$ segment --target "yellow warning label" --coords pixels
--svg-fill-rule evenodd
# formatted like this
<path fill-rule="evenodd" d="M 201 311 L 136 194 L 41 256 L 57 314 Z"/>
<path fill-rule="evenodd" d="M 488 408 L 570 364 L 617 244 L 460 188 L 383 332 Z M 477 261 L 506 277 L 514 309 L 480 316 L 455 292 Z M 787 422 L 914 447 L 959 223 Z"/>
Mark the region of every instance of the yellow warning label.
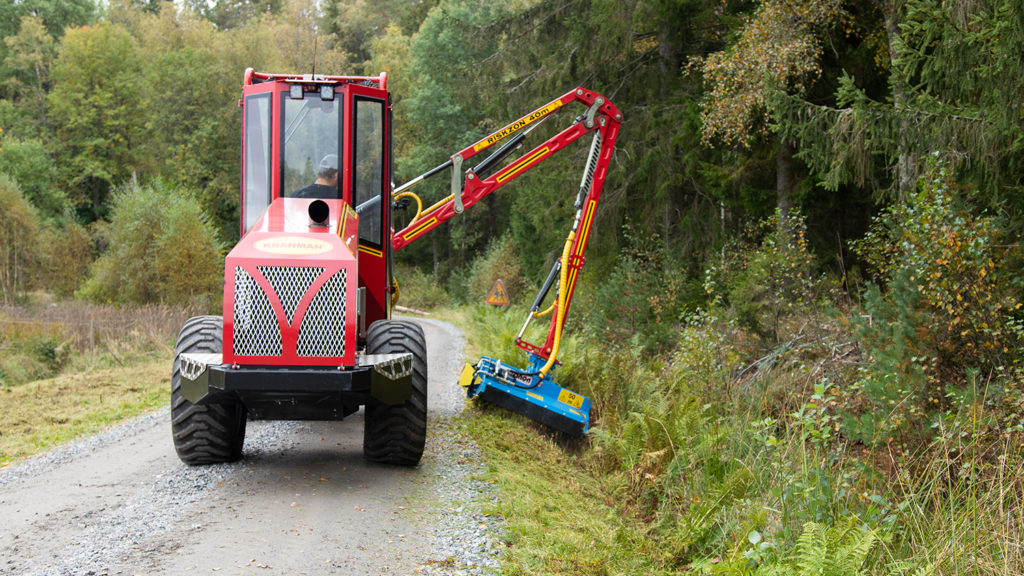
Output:
<path fill-rule="evenodd" d="M 510 299 L 500 279 L 498 279 L 489 294 L 485 303 L 495 306 L 510 306 Z"/>
<path fill-rule="evenodd" d="M 542 396 L 532 392 L 526 392 L 526 395 L 543 402 L 544 398 Z"/>
<path fill-rule="evenodd" d="M 559 393 L 558 400 L 561 402 L 576 408 L 581 408 L 585 397 L 564 389 Z"/>
<path fill-rule="evenodd" d="M 474 153 L 488 147 L 540 119 L 548 115 L 562 106 L 562 100 L 556 100 L 529 115 L 518 120 L 482 140 L 473 146 Z"/>

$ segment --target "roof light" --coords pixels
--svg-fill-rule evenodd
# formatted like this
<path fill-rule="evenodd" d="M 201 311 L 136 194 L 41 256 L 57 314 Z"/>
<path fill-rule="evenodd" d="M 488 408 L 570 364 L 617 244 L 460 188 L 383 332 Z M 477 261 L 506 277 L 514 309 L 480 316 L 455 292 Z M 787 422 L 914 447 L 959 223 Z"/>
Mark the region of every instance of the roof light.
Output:
<path fill-rule="evenodd" d="M 289 94 L 291 99 L 303 99 L 303 86 L 300 84 L 291 84 L 289 88 Z"/>
<path fill-rule="evenodd" d="M 333 101 L 335 94 L 333 85 L 322 85 L 320 88 L 320 94 L 321 100 L 328 101 Z"/>

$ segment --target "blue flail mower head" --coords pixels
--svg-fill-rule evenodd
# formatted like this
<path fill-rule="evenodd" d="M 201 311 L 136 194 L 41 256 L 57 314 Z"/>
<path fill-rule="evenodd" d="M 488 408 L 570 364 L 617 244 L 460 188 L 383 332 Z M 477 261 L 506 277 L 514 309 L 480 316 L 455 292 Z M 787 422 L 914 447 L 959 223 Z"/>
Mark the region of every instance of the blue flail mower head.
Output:
<path fill-rule="evenodd" d="M 531 353 L 529 360 L 531 368 L 522 370 L 485 356 L 474 366 L 466 365 L 459 384 L 466 387 L 468 398 L 479 397 L 487 401 L 571 435 L 582 436 L 589 430 L 591 400 L 556 384 L 549 373 L 542 379 L 538 376 L 540 369 L 546 362 L 545 358 Z"/>

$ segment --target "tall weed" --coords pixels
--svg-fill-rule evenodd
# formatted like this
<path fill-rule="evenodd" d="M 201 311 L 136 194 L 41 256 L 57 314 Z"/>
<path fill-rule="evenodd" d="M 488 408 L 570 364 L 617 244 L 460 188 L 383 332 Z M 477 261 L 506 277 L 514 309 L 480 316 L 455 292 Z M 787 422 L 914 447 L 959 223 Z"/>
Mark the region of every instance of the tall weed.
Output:
<path fill-rule="evenodd" d="M 208 311 L 203 309 L 157 305 L 124 306 L 100 305 L 78 301 L 63 301 L 0 307 L 0 381 L 7 385 L 15 385 L 55 375 L 62 372 L 129 364 L 140 356 L 153 353 L 168 354 L 172 351 L 174 339 L 187 317 Z"/>

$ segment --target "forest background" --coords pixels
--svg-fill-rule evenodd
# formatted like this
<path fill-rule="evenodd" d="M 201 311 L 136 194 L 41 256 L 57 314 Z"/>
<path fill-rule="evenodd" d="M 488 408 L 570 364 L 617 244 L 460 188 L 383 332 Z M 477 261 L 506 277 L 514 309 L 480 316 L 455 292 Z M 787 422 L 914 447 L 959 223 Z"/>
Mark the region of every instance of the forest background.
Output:
<path fill-rule="evenodd" d="M 596 431 L 585 449 L 535 434 L 518 436 L 525 423 L 505 419 L 481 437 L 510 500 L 509 573 L 801 573 L 820 568 L 836 573 L 1020 573 L 1024 570 L 1021 432 L 1024 428 L 1021 217 L 1024 150 L 1024 7 L 1014 0 L 515 0 L 319 0 L 107 0 L 17 0 L 0 5 L 0 369 L 7 390 L 79 366 L 68 358 L 96 344 L 96 323 L 158 309 L 175 331 L 181 318 L 167 310 L 217 310 L 224 252 L 238 237 L 240 83 L 245 67 L 269 72 L 388 73 L 395 110 L 396 184 L 447 160 L 447 155 L 579 85 L 594 89 L 615 102 L 625 115 L 572 318 L 563 383 L 594 398 Z M 415 307 L 467 306 L 483 346 L 499 350 L 511 340 L 517 320 L 473 307 L 500 277 L 518 307 L 525 307 L 563 245 L 586 151 L 582 147 L 547 164 L 398 255 L 403 298 Z M 536 486 L 565 484 L 554 470 L 571 470 L 573 491 L 615 514 L 548 517 L 552 504 L 535 502 L 505 468 L 503 436 L 530 445 L 548 466 L 508 466 Z M 74 328 L 76 314 L 89 314 L 88 338 Z"/>

